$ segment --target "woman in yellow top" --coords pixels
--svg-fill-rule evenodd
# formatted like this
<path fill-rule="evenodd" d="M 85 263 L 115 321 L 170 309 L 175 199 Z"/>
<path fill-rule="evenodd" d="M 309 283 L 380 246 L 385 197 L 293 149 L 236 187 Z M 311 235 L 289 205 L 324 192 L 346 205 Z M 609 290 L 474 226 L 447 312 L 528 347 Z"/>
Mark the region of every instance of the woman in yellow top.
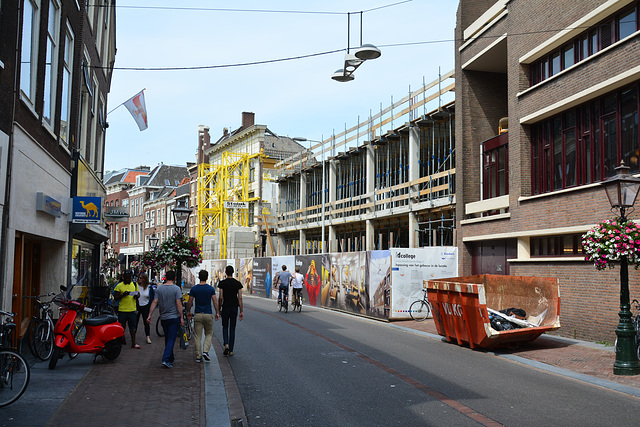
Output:
<path fill-rule="evenodd" d="M 128 324 L 132 343 L 131 347 L 135 349 L 140 349 L 140 346 L 136 344 L 136 326 L 137 316 L 136 312 L 137 306 L 136 302 L 140 295 L 137 284 L 132 281 L 132 272 L 128 269 L 123 276 L 123 281 L 117 284 L 114 290 L 114 300 L 119 301 L 118 316 L 118 321 L 126 331 L 127 322 Z"/>

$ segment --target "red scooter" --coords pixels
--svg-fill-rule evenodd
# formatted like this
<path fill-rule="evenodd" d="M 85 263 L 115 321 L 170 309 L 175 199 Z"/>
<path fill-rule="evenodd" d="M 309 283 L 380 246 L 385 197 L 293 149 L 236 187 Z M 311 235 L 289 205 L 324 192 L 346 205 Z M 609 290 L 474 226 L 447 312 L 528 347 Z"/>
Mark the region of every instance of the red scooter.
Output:
<path fill-rule="evenodd" d="M 66 288 L 61 286 L 62 293 L 55 297 L 53 302 L 60 307 L 60 316 L 54 328 L 55 341 L 52 355 L 49 361 L 49 369 L 55 369 L 58 360 L 68 353 L 71 358 L 80 353 L 90 353 L 96 356 L 101 355 L 108 360 L 114 360 L 120 355 L 122 343 L 124 339 L 124 329 L 118 321 L 117 316 L 110 314 L 106 314 L 84 319 L 80 328 L 76 328 L 76 319 L 81 311 L 92 312 L 91 308 L 85 306 L 81 303 L 70 298 L 70 292 L 65 292 Z M 80 343 L 77 335 L 84 335 L 84 339 Z M 79 329 L 85 329 L 86 334 L 78 334 Z"/>

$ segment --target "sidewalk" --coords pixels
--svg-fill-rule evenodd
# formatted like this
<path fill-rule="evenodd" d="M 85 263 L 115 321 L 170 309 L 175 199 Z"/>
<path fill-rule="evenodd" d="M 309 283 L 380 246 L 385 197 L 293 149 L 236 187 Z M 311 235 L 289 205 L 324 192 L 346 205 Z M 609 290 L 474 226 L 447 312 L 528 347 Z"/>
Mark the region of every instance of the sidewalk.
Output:
<path fill-rule="evenodd" d="M 492 354 L 562 375 L 640 397 L 640 375 L 630 376 L 613 375 L 613 367 L 615 360 L 615 351 L 613 347 L 550 335 L 543 335 L 534 341 L 509 348 L 497 349 L 489 352 Z M 442 336 L 438 335 L 433 319 L 428 319 L 424 322 L 408 321 L 391 322 L 392 326 L 412 331 L 418 331 L 432 338 L 445 340 Z"/>

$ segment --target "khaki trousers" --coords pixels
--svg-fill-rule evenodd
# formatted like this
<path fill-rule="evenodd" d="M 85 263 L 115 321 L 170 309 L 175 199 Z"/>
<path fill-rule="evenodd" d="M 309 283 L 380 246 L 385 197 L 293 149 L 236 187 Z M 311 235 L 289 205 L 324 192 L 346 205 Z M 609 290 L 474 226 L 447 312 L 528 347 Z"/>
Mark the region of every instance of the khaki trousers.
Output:
<path fill-rule="evenodd" d="M 204 313 L 195 313 L 194 318 L 195 339 L 196 347 L 196 358 L 201 358 L 203 351 L 209 353 L 212 341 L 214 320 L 213 315 Z M 204 346 L 203 348 L 202 339 L 203 329 L 205 335 Z"/>

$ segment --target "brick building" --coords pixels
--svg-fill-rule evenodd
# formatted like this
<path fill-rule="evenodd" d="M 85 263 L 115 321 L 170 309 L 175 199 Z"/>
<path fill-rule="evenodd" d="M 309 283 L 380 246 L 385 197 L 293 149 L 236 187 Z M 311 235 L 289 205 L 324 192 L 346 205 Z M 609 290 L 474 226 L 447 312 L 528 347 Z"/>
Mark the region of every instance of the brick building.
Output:
<path fill-rule="evenodd" d="M 599 183 L 612 176 L 621 160 L 631 167 L 631 174 L 639 174 L 638 112 L 640 71 L 640 3 L 628 0 L 584 0 L 577 2 L 561 2 L 549 0 L 461 0 L 458 9 L 456 35 L 456 146 L 458 167 L 456 212 L 461 275 L 484 273 L 559 277 L 562 301 L 560 334 L 583 339 L 614 342 L 619 308 L 619 269 L 597 271 L 592 264 L 585 261 L 580 242 L 582 234 L 598 222 L 613 217 L 605 192 Z M 640 274 L 630 271 L 630 289 L 632 298 L 640 296 Z"/>
<path fill-rule="evenodd" d="M 97 282 L 103 243 L 107 238 L 107 232 L 102 219 L 96 223 L 80 223 L 74 218 L 70 200 L 93 197 L 99 206 L 106 193 L 102 184 L 106 122 L 106 107 L 115 56 L 115 2 L 111 0 L 84 2 L 69 0 L 18 0 L 0 2 L 0 195 L 2 215 L 0 262 L 0 304 L 3 309 L 18 312 L 16 323 L 20 324 L 29 317 L 32 307 L 21 297 L 57 290 L 61 284 L 74 284 L 80 281 L 89 286 Z M 85 215 L 98 211 L 98 206 L 89 205 Z"/>

